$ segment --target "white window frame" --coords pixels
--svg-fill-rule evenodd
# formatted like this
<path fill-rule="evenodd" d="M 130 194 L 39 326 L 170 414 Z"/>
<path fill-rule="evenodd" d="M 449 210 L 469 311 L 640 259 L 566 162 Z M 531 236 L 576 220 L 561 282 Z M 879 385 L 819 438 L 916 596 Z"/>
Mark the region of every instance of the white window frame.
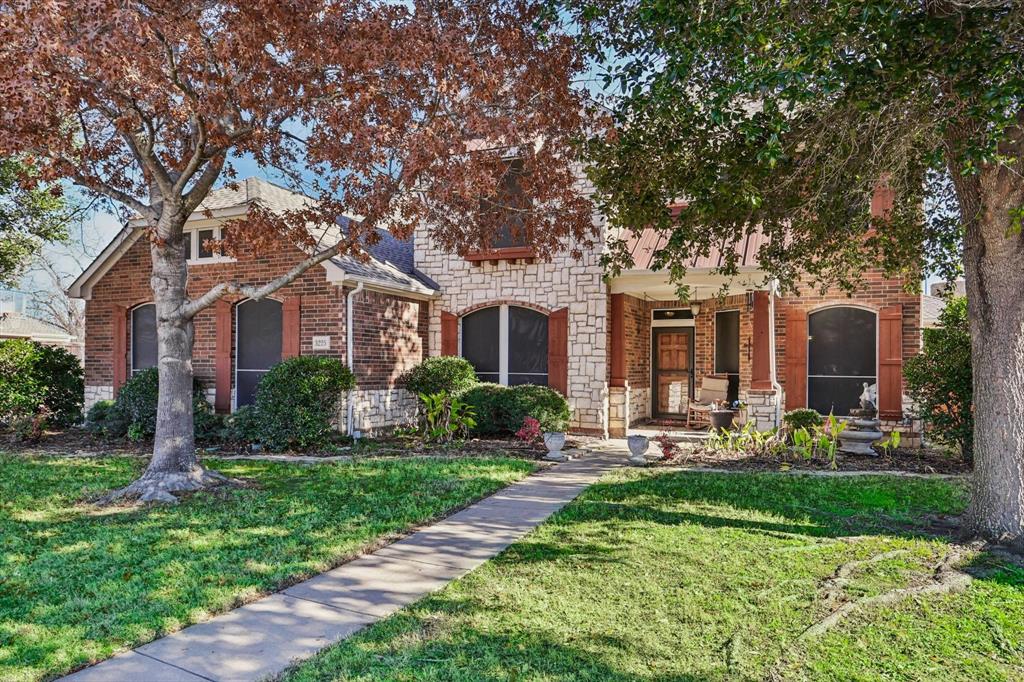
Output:
<path fill-rule="evenodd" d="M 234 262 L 233 258 L 222 254 L 218 254 L 208 257 L 199 257 L 199 242 L 198 233 L 201 231 L 213 231 L 214 235 L 213 239 L 218 240 L 222 239 L 222 228 L 219 226 L 203 226 L 199 227 L 188 227 L 182 231 L 190 235 L 190 252 L 186 260 L 187 264 L 193 265 L 229 262 Z"/>
<path fill-rule="evenodd" d="M 528 306 L 501 304 L 496 306 L 487 306 L 470 312 L 459 318 L 459 357 L 463 357 L 462 343 L 463 339 L 462 323 L 464 318 L 469 315 L 487 309 L 495 307 L 499 308 L 499 378 L 498 383 L 508 387 L 509 369 L 509 359 L 508 354 L 509 342 L 508 338 L 509 324 L 509 308 L 514 307 L 527 309 L 544 315 L 550 319 L 549 315 Z M 547 373 L 538 373 L 516 372 L 517 375 L 538 376 L 546 376 L 550 381 L 550 367 Z"/>
<path fill-rule="evenodd" d="M 155 313 L 155 302 L 147 302 L 141 303 L 129 309 L 128 314 L 129 320 L 130 342 L 128 350 L 129 370 L 129 377 L 134 376 L 135 373 L 150 368 L 142 368 L 136 369 L 134 363 L 134 347 L 136 338 L 136 334 L 134 325 L 135 319 L 135 312 L 141 308 L 147 306 L 154 306 Z M 154 367 L 159 367 L 159 350 L 158 352 L 157 363 Z"/>

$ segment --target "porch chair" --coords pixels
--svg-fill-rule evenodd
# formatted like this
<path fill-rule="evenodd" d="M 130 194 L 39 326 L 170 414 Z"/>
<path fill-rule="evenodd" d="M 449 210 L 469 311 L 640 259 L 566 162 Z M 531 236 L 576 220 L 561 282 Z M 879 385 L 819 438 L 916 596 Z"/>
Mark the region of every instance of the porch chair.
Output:
<path fill-rule="evenodd" d="M 715 401 L 727 399 L 728 387 L 728 378 L 705 377 L 701 379 L 701 384 L 697 391 L 696 399 L 690 399 L 686 422 L 687 428 L 691 428 L 691 422 L 695 426 L 710 426 L 710 413 Z"/>

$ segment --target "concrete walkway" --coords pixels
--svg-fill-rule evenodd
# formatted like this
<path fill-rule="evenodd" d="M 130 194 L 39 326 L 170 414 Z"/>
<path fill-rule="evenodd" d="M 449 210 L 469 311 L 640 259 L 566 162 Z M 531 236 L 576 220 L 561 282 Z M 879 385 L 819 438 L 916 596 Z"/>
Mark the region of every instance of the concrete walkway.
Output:
<path fill-rule="evenodd" d="M 386 547 L 277 593 L 117 656 L 62 679 L 77 682 L 177 682 L 257 680 L 276 675 L 295 662 L 349 636 L 468 573 L 512 544 L 568 503 L 610 469 L 625 462 L 625 455 L 619 448 L 602 448 L 602 452 L 589 454 L 580 459 L 561 464 L 509 486 L 486 499 Z"/>

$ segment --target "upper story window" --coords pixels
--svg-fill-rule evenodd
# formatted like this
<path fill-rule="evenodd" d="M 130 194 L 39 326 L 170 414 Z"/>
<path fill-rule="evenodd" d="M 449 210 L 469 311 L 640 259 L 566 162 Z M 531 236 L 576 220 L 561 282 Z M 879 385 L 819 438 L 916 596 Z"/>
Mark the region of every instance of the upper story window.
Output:
<path fill-rule="evenodd" d="M 208 247 L 207 242 L 221 239 L 221 229 L 216 227 L 185 230 L 183 234 L 188 261 L 197 262 L 221 260 L 226 258 L 219 253 Z"/>
<path fill-rule="evenodd" d="M 524 175 L 524 166 L 522 160 L 513 158 L 504 160 L 502 174 L 495 197 L 481 200 L 481 211 L 488 217 L 488 221 L 498 225 L 487 249 L 467 254 L 467 260 L 474 263 L 489 261 L 496 262 L 500 260 L 531 259 L 535 256 L 524 230 L 524 214 L 530 207 L 530 201 L 522 187 L 522 179 Z"/>

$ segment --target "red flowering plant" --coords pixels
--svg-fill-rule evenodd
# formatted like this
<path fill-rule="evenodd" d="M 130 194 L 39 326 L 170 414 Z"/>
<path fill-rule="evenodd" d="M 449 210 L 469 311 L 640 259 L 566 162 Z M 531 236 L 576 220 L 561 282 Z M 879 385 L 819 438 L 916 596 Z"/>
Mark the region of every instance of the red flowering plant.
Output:
<path fill-rule="evenodd" d="M 672 440 L 668 434 L 663 432 L 653 439 L 662 452 L 662 460 L 666 461 L 671 459 L 678 454 L 679 450 L 677 443 Z"/>
<path fill-rule="evenodd" d="M 541 439 L 541 426 L 539 420 L 530 416 L 526 416 L 520 429 L 515 434 L 517 438 L 528 444 L 533 444 L 537 442 Z"/>

